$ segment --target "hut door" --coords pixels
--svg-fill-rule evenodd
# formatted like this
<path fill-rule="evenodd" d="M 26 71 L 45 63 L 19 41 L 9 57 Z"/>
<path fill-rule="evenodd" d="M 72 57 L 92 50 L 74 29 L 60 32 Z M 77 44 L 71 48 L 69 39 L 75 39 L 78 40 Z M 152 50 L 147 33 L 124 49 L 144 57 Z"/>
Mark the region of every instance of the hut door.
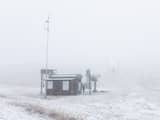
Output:
<path fill-rule="evenodd" d="M 74 81 L 70 81 L 70 93 L 73 94 L 74 94 Z"/>
<path fill-rule="evenodd" d="M 63 81 L 63 88 L 62 86 L 63 90 L 64 91 L 69 91 L 69 81 Z"/>
<path fill-rule="evenodd" d="M 62 88 L 62 81 L 54 81 L 53 86 L 55 92 L 57 93 L 58 91 L 58 93 L 61 92 Z"/>

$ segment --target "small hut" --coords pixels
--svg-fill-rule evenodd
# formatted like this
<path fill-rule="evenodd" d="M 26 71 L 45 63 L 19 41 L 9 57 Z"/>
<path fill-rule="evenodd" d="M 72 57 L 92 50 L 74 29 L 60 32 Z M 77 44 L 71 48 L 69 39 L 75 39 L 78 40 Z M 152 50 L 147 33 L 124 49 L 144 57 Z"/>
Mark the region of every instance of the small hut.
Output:
<path fill-rule="evenodd" d="M 76 95 L 81 94 L 81 83 L 82 75 L 78 74 L 57 74 L 56 72 L 52 72 L 55 70 L 48 70 L 48 72 L 44 71 L 46 70 L 41 70 L 41 94 L 45 93 L 47 96 L 50 95 Z"/>
<path fill-rule="evenodd" d="M 81 77 L 82 79 L 81 75 L 77 74 L 52 74 L 54 75 L 50 75 L 46 81 L 46 94 L 49 95 L 77 95 L 81 93 Z"/>

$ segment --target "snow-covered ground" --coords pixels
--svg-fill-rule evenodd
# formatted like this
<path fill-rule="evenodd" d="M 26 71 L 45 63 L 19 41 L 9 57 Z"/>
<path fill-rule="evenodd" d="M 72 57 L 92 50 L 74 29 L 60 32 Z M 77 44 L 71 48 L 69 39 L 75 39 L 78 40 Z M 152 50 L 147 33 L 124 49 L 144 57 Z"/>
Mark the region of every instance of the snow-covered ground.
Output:
<path fill-rule="evenodd" d="M 49 97 L 46 99 L 39 95 L 39 89 L 35 88 L 21 87 L 1 86 L 0 91 L 0 120 L 55 120 L 111 120 L 160 120 L 160 91 L 156 91 L 145 89 L 140 89 L 128 91 L 129 90 L 112 90 L 102 93 L 98 93 L 90 95 L 70 96 L 59 96 Z"/>

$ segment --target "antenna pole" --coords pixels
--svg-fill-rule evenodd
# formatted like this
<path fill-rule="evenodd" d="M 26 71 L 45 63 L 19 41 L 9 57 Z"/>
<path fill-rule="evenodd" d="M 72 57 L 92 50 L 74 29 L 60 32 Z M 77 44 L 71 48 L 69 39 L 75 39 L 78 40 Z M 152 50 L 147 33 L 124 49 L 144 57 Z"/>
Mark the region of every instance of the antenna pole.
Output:
<path fill-rule="evenodd" d="M 50 30 L 50 18 L 49 15 L 46 21 L 47 27 L 46 32 L 47 30 L 46 43 L 46 64 L 45 65 L 46 69 L 45 72 L 46 70 L 45 76 L 46 74 L 45 83 L 45 97 L 44 95 L 45 99 L 47 96 L 47 85 L 48 71 L 48 50 L 49 44 Z"/>
<path fill-rule="evenodd" d="M 49 15 L 46 21 L 47 27 L 47 32 L 46 45 L 46 70 L 48 70 L 48 45 L 49 41 L 50 29 L 50 18 Z"/>

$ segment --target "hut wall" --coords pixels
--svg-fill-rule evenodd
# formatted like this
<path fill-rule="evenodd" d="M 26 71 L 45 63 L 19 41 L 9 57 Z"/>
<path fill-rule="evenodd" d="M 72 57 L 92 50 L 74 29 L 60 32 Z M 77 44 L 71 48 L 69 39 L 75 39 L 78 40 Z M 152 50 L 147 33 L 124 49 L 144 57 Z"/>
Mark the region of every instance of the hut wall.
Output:
<path fill-rule="evenodd" d="M 47 89 L 46 93 L 47 91 L 47 95 L 76 95 L 80 93 L 79 88 L 79 80 L 71 80 L 67 81 L 69 82 L 69 90 L 63 90 L 63 82 L 65 81 L 62 80 L 58 80 L 60 81 L 52 81 L 53 87 L 52 89 Z"/>

